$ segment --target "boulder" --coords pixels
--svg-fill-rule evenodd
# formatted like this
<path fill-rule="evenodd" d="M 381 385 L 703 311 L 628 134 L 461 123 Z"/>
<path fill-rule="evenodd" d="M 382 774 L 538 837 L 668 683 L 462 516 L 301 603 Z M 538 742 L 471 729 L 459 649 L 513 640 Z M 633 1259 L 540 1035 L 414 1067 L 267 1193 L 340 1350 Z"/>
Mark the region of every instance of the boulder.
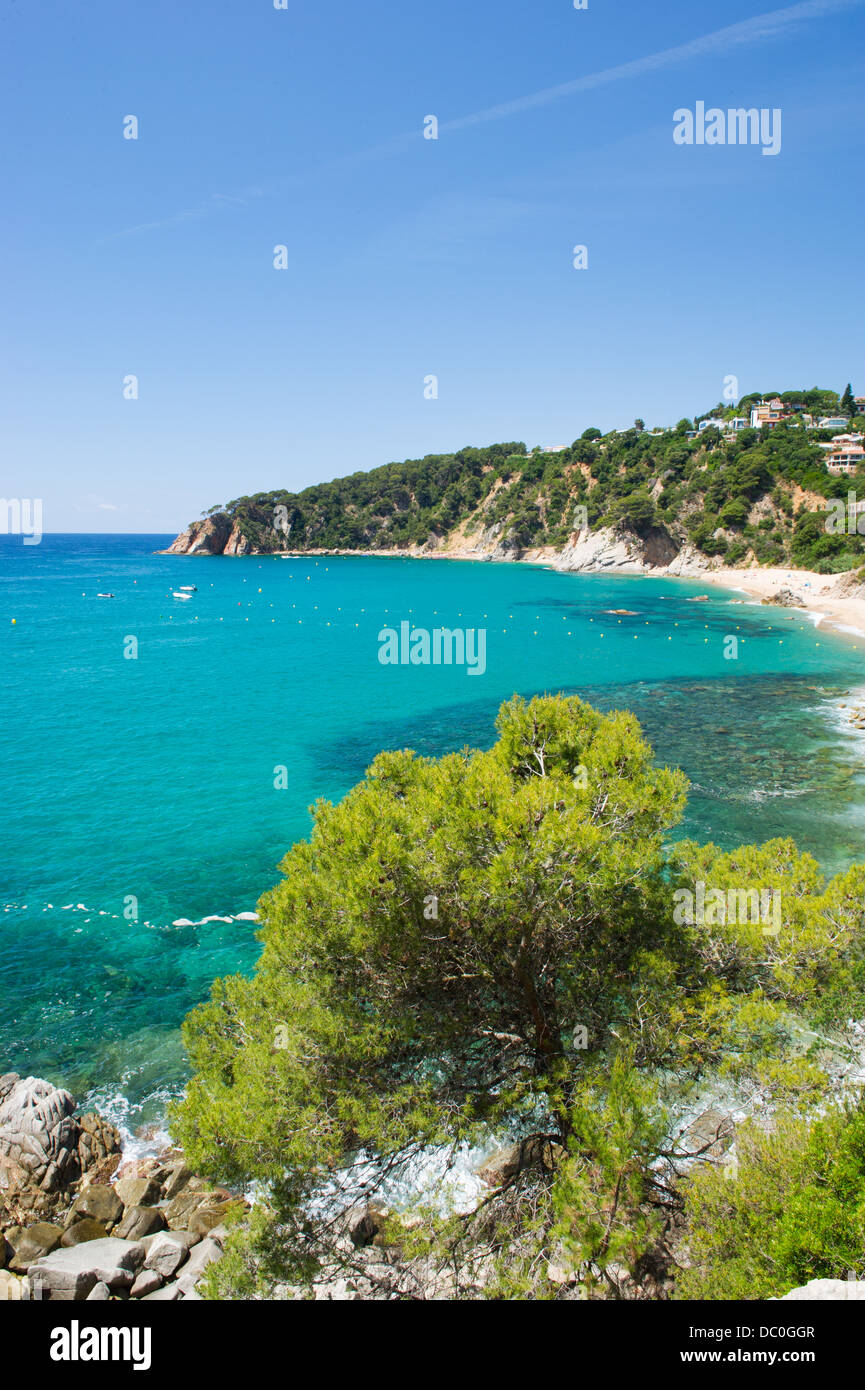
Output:
<path fill-rule="evenodd" d="M 787 607 L 805 607 L 804 601 L 801 596 L 788 588 L 782 588 L 774 594 L 763 598 L 760 602 L 764 605 Z"/>
<path fill-rule="evenodd" d="M 102 1184 L 88 1184 L 78 1195 L 72 1205 L 67 1222 L 67 1227 L 83 1217 L 88 1217 L 103 1224 L 109 1232 L 123 1216 L 123 1203 L 113 1187 Z"/>
<path fill-rule="evenodd" d="M 181 1298 L 181 1292 L 176 1283 L 169 1283 L 157 1290 L 143 1296 L 144 1301 L 175 1301 Z"/>
<path fill-rule="evenodd" d="M 119 1159 L 120 1136 L 115 1128 L 95 1113 L 74 1117 L 75 1103 L 70 1093 L 38 1078 L 21 1078 L 17 1073 L 6 1073 L 0 1079 L 0 1187 L 25 1192 L 55 1193 L 74 1182 L 98 1164 Z"/>
<path fill-rule="evenodd" d="M 45 1293 L 53 1300 L 85 1300 L 97 1283 L 104 1282 L 111 1291 L 129 1288 L 144 1260 L 145 1252 L 140 1244 L 110 1237 L 54 1251 L 31 1266 L 28 1272 L 31 1279 L 38 1278 Z"/>
<path fill-rule="evenodd" d="M 714 1108 L 709 1108 L 700 1115 L 685 1129 L 682 1137 L 690 1153 L 713 1157 L 721 1157 L 730 1147 L 735 1136 L 735 1126 L 730 1116 Z"/>
<path fill-rule="evenodd" d="M 211 1205 L 207 1201 L 197 1209 L 190 1219 L 188 1228 L 191 1233 L 203 1237 L 207 1235 L 215 1228 L 224 1224 L 224 1219 L 228 1211 L 237 1204 L 232 1201 Z"/>
<path fill-rule="evenodd" d="M 48 1082 L 32 1077 L 23 1079 L 15 1073 L 0 1075 L 0 1187 L 24 1188 L 30 1186 L 51 1192 L 79 1177 L 78 1142 L 81 1126 L 72 1118 L 76 1104 L 69 1092 L 55 1087 Z"/>
<path fill-rule="evenodd" d="M 61 1246 L 68 1248 L 89 1241 L 106 1238 L 108 1234 L 106 1227 L 101 1223 L 87 1216 L 66 1229 L 61 1240 Z"/>
<path fill-rule="evenodd" d="M 164 1198 L 169 1201 L 176 1197 L 188 1184 L 192 1175 L 184 1162 L 181 1160 L 169 1165 L 164 1175 L 162 1189 Z"/>
<path fill-rule="evenodd" d="M 212 1240 L 205 1239 L 193 1249 L 183 1270 L 176 1282 L 176 1286 L 183 1295 L 193 1291 L 199 1279 L 207 1267 L 223 1257 L 223 1252 L 221 1246 Z"/>
<path fill-rule="evenodd" d="M 161 1233 L 155 1237 L 147 1250 L 145 1261 L 145 1268 L 156 1272 L 166 1279 L 171 1278 L 186 1260 L 190 1249 L 186 1242 L 179 1239 L 176 1233 Z"/>
<path fill-rule="evenodd" d="M 152 1207 L 159 1201 L 162 1195 L 160 1183 L 153 1177 L 132 1175 L 119 1179 L 115 1185 L 115 1191 L 125 1207 Z"/>
<path fill-rule="evenodd" d="M 121 1162 L 121 1154 L 117 1152 L 97 1161 L 87 1170 L 86 1177 L 88 1184 L 110 1185 Z"/>
<path fill-rule="evenodd" d="M 849 1280 L 816 1279 L 809 1281 L 806 1285 L 795 1288 L 782 1297 L 779 1301 L 820 1301 L 865 1300 L 865 1282 Z"/>
<path fill-rule="evenodd" d="M 63 1233 L 62 1228 L 51 1223 L 38 1223 L 15 1233 L 12 1243 L 14 1252 L 9 1262 L 10 1270 L 25 1275 L 31 1265 L 44 1256 L 48 1255 L 59 1246 Z"/>
<path fill-rule="evenodd" d="M 103 1282 L 99 1282 L 92 1288 L 85 1301 L 108 1301 L 111 1296 L 109 1287 Z"/>
<path fill-rule="evenodd" d="M 208 1200 L 206 1194 L 185 1190 L 170 1202 L 164 1210 L 165 1221 L 170 1229 L 187 1229 L 194 1213 Z"/>
<path fill-rule="evenodd" d="M 511 1180 L 526 1168 L 537 1165 L 550 1169 L 566 1154 L 563 1146 L 539 1136 L 531 1136 L 521 1142 L 500 1150 L 489 1157 L 477 1171 L 482 1181 L 493 1188 Z"/>
<path fill-rule="evenodd" d="M 361 1207 L 352 1209 L 347 1218 L 346 1228 L 353 1245 L 359 1248 L 372 1245 L 384 1229 L 388 1216 L 388 1210 L 378 1205 L 369 1203 Z"/>
<path fill-rule="evenodd" d="M 158 1272 L 152 1269 L 143 1269 L 136 1277 L 130 1289 L 130 1296 L 134 1298 L 142 1298 L 157 1291 L 163 1284 L 163 1278 Z"/>
<path fill-rule="evenodd" d="M 161 1210 L 154 1207 L 142 1206 L 127 1207 L 121 1220 L 115 1228 L 115 1233 L 118 1238 L 137 1241 L 143 1237 L 165 1229 L 165 1219 Z"/>
<path fill-rule="evenodd" d="M 89 1112 L 77 1118 L 79 1132 L 77 1145 L 79 1166 L 82 1174 L 87 1174 L 98 1164 L 104 1172 L 108 1168 L 112 1173 L 119 1163 L 121 1155 L 121 1140 L 117 1129 L 97 1113 Z"/>
<path fill-rule="evenodd" d="M 172 1239 L 182 1244 L 187 1251 L 200 1241 L 201 1237 L 185 1230 L 179 1229 L 170 1231 L 164 1230 L 141 1238 L 140 1242 L 148 1254 L 153 1244 L 166 1235 L 170 1235 Z"/>

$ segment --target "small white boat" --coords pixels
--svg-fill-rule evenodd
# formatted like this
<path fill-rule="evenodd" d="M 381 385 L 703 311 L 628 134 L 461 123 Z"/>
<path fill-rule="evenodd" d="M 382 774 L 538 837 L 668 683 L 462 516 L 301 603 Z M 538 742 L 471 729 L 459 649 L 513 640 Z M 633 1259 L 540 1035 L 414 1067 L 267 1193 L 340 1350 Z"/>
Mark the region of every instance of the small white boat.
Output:
<path fill-rule="evenodd" d="M 197 586 L 191 585 L 185 586 L 179 586 L 179 591 L 186 593 L 192 593 L 197 592 Z"/>
<path fill-rule="evenodd" d="M 114 598 L 116 594 L 109 592 L 107 593 L 97 593 L 97 598 Z"/>
<path fill-rule="evenodd" d="M 184 600 L 188 600 L 191 598 L 191 594 L 183 592 L 177 591 L 172 591 L 172 595 L 175 599 Z"/>

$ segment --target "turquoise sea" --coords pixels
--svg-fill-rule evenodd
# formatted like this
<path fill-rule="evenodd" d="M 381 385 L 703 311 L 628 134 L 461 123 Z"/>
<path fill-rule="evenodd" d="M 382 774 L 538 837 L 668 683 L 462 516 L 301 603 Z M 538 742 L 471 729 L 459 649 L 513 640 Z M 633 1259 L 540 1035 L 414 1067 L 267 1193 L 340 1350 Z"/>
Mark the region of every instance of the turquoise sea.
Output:
<path fill-rule="evenodd" d="M 514 692 L 575 691 L 601 707 L 635 710 L 662 761 L 683 766 L 693 783 L 686 822 L 678 832 L 726 846 L 790 833 L 831 871 L 865 855 L 865 790 L 860 737 L 847 730 L 837 707 L 847 690 L 865 684 L 865 643 L 815 627 L 809 617 L 733 600 L 743 596 L 712 589 L 707 603 L 687 601 L 703 591 L 698 583 L 628 577 L 562 575 L 540 567 L 366 557 L 304 559 L 171 557 L 154 554 L 167 536 L 46 536 L 38 547 L 0 537 L 0 658 L 4 744 L 0 775 L 0 981 L 0 1067 L 47 1076 L 131 1127 L 156 1119 L 185 1076 L 178 1024 L 218 973 L 252 969 L 258 950 L 251 913 L 290 844 L 308 832 L 310 802 L 342 796 L 382 747 L 411 747 L 426 754 L 493 742 L 496 707 Z M 474 677 L 458 666 L 381 666 L 377 633 L 403 620 L 417 627 L 484 628 L 487 633 L 486 672 Z M 198 586 L 188 602 L 171 597 L 182 583 Z M 724 659 L 728 636 L 740 639 L 737 660 Z"/>

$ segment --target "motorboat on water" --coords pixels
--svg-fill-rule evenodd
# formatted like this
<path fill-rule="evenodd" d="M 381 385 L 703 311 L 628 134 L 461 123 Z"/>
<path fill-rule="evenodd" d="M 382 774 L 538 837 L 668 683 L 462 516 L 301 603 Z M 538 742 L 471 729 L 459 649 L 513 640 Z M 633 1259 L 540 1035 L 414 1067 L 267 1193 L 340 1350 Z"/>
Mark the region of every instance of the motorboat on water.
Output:
<path fill-rule="evenodd" d="M 186 593 L 193 593 L 197 592 L 197 586 L 191 585 L 187 585 L 183 586 L 179 586 L 179 591 Z"/>
<path fill-rule="evenodd" d="M 175 599 L 184 600 L 188 601 L 191 597 L 191 594 L 189 593 L 178 591 L 172 591 L 172 595 Z"/>
<path fill-rule="evenodd" d="M 111 592 L 104 593 L 97 593 L 97 597 L 102 599 L 107 598 L 114 598 L 115 594 Z"/>

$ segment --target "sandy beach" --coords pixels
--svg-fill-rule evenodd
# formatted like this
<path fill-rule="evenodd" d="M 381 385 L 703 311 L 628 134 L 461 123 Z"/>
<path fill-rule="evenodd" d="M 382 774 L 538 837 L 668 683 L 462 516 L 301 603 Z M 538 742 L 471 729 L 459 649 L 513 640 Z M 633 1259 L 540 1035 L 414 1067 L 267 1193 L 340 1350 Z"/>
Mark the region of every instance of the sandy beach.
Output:
<path fill-rule="evenodd" d="M 835 593 L 841 576 L 819 574 L 815 572 L 782 568 L 759 568 L 703 570 L 695 568 L 691 571 L 683 570 L 680 577 L 711 585 L 740 590 L 761 601 L 774 599 L 785 590 L 795 596 L 796 604 L 790 606 L 819 615 L 818 621 L 851 635 L 865 639 L 865 598 L 839 596 Z"/>

